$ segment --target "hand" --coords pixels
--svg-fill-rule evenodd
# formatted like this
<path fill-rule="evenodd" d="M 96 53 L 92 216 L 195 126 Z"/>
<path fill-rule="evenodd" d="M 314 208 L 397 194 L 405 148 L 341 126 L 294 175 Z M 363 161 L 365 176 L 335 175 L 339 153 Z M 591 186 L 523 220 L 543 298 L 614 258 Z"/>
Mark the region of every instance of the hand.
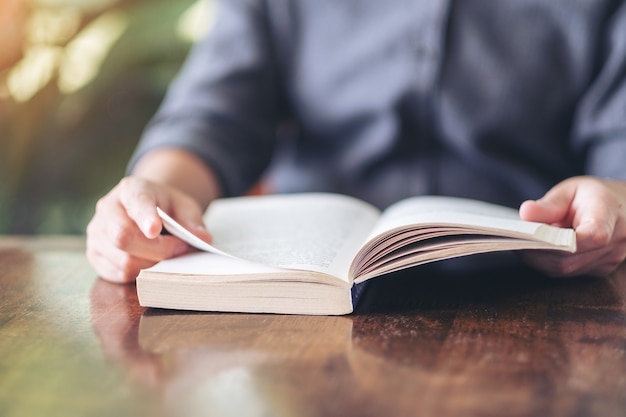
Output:
<path fill-rule="evenodd" d="M 592 177 L 574 177 L 559 183 L 538 200 L 524 202 L 520 208 L 521 219 L 575 228 L 578 251 L 572 255 L 553 251 L 531 251 L 524 253 L 525 260 L 531 265 L 553 276 L 569 276 L 580 275 L 607 276 L 621 265 L 626 257 L 626 182 L 618 181 L 602 180 Z"/>
<path fill-rule="evenodd" d="M 161 260 L 190 252 L 191 248 L 177 237 L 161 234 L 162 222 L 156 211 L 158 205 L 203 240 L 210 242 L 211 237 L 202 225 L 202 207 L 193 198 L 172 187 L 130 176 L 124 179 L 97 203 L 95 213 L 87 228 L 87 258 L 100 276 L 107 280 L 121 283 L 134 281 L 140 270 L 151 266 Z"/>

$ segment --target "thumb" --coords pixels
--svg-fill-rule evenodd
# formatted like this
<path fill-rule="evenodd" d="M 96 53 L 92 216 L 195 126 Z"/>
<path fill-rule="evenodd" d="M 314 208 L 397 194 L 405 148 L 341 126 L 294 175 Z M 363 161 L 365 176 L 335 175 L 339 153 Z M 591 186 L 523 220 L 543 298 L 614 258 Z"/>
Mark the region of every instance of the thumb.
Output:
<path fill-rule="evenodd" d="M 576 193 L 576 187 L 566 183 L 561 183 L 554 187 L 540 199 L 536 200 L 528 200 L 522 203 L 519 210 L 520 217 L 524 220 L 549 224 L 568 226 L 571 221 L 570 216 L 572 204 Z"/>

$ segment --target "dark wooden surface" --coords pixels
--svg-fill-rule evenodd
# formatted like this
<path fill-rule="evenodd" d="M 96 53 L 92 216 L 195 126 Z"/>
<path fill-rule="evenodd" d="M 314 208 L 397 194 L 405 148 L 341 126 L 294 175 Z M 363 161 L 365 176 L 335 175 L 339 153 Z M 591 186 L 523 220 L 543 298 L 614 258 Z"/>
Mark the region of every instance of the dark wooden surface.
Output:
<path fill-rule="evenodd" d="M 326 317 L 193 313 L 146 310 L 138 306 L 134 285 L 113 285 L 97 279 L 84 256 L 84 241 L 79 238 L 24 238 L 0 237 L 0 416 L 279 416 L 584 416 L 621 417 L 626 416 L 626 271 L 607 279 L 550 280 L 524 271 L 497 270 L 476 275 L 436 276 L 427 267 L 372 282 L 355 314 L 343 317 Z"/>

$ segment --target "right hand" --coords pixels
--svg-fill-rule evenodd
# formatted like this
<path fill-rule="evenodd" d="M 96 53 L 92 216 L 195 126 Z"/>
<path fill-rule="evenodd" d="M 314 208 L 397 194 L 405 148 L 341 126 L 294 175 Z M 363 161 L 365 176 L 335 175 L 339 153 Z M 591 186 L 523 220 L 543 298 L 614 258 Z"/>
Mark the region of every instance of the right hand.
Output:
<path fill-rule="evenodd" d="M 86 256 L 100 277 L 109 281 L 121 283 L 133 282 L 141 269 L 149 267 L 161 260 L 184 254 L 193 250 L 185 242 L 171 235 L 162 235 L 162 222 L 156 211 L 157 205 L 200 238 L 210 243 L 211 237 L 202 224 L 203 211 L 200 204 L 190 196 L 172 187 L 145 180 L 138 177 L 129 176 L 125 178 L 107 194 L 98 201 L 94 215 L 87 227 Z"/>

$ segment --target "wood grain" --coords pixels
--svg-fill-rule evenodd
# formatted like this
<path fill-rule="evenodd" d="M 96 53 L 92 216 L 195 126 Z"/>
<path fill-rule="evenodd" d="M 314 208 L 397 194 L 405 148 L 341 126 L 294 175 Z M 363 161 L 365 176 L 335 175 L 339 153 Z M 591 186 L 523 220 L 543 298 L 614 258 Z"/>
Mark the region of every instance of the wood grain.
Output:
<path fill-rule="evenodd" d="M 322 317 L 203 313 L 146 310 L 138 305 L 134 286 L 110 284 L 97 278 L 85 259 L 83 239 L 63 237 L 36 238 L 2 237 L 0 241 L 0 416 L 137 415 L 344 416 L 626 416 L 626 271 L 622 270 L 609 279 L 587 279 L 551 280 L 524 269 L 496 269 L 473 273 L 441 274 L 433 268 L 420 268 L 372 281 L 355 314 L 343 317 Z"/>

